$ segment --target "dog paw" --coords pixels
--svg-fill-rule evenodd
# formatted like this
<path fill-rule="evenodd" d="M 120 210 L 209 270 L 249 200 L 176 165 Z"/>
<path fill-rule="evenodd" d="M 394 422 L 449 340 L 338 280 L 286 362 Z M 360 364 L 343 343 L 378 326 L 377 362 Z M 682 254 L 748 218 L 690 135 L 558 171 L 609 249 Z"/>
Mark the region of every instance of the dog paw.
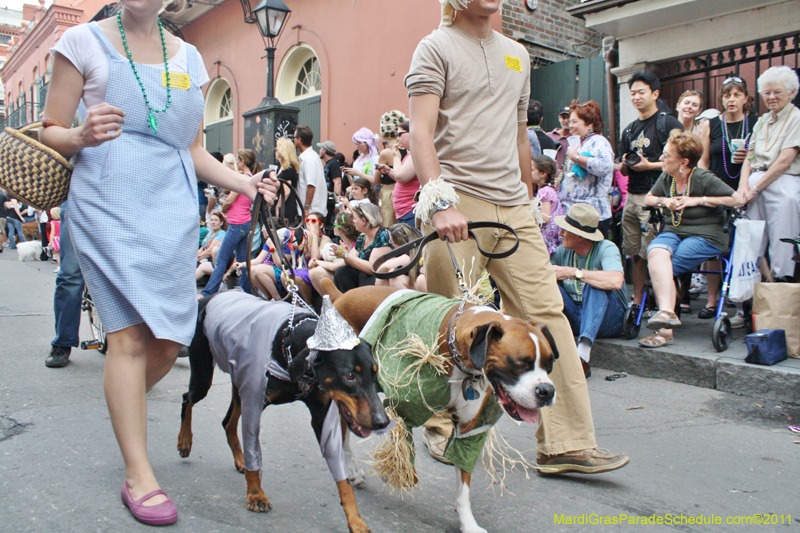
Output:
<path fill-rule="evenodd" d="M 371 530 L 367 526 L 361 517 L 357 517 L 357 519 L 352 520 L 352 523 L 348 521 L 348 528 L 351 533 L 371 533 Z"/>
<path fill-rule="evenodd" d="M 360 486 L 366 482 L 364 473 L 362 469 L 355 465 L 351 464 L 352 465 L 348 465 L 347 470 L 348 481 L 352 486 L 356 487 Z"/>
<path fill-rule="evenodd" d="M 180 457 L 185 458 L 189 457 L 191 451 L 192 445 L 192 436 L 191 434 L 187 437 L 183 436 L 179 436 L 177 447 Z"/>
<path fill-rule="evenodd" d="M 255 512 L 269 512 L 272 508 L 272 504 L 266 496 L 262 494 L 256 495 L 247 495 L 247 510 Z"/>

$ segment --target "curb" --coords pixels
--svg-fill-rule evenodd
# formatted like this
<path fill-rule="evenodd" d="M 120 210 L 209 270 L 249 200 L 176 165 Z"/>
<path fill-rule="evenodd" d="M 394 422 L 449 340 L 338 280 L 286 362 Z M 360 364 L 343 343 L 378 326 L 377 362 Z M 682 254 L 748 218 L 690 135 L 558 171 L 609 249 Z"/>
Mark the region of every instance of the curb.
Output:
<path fill-rule="evenodd" d="M 637 342 L 618 339 L 599 339 L 593 344 L 591 361 L 592 366 L 617 372 L 622 371 L 642 377 L 660 379 L 751 397 L 800 405 L 800 359 L 788 359 L 774 366 L 762 366 L 745 363 L 743 348 L 734 349 L 733 343 L 727 352 L 697 353 L 694 346 L 691 353 L 675 345 L 658 349 L 644 348 L 631 344 Z"/>

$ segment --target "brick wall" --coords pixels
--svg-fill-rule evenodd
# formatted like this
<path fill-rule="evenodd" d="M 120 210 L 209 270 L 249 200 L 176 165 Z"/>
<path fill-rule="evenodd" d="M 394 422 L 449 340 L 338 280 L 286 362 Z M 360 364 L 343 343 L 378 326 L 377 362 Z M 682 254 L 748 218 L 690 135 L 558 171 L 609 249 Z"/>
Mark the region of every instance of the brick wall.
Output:
<path fill-rule="evenodd" d="M 502 12 L 502 28 L 505 35 L 525 45 L 531 56 L 532 67 L 542 66 L 573 57 L 589 57 L 601 54 L 602 35 L 586 28 L 583 20 L 574 17 L 567 13 L 566 9 L 581 2 L 578 0 L 538 0 L 538 7 L 532 12 L 525 7 L 525 0 L 504 0 Z"/>

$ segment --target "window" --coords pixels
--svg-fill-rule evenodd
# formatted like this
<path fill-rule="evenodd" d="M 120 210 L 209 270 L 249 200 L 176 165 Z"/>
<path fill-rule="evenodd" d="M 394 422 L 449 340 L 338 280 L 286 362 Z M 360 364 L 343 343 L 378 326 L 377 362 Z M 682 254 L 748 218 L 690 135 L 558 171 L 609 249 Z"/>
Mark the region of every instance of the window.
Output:
<path fill-rule="evenodd" d="M 303 64 L 298 75 L 295 90 L 295 96 L 304 96 L 312 93 L 321 92 L 321 76 L 319 67 L 319 63 L 316 57 L 312 57 Z"/>
<path fill-rule="evenodd" d="M 234 104 L 231 87 L 226 79 L 221 77 L 213 80 L 206 94 L 206 99 L 204 117 L 204 123 L 210 124 L 224 120 L 232 119 L 234 114 Z"/>
<path fill-rule="evenodd" d="M 275 92 L 277 98 L 283 103 L 289 103 L 293 101 L 320 95 L 322 91 L 322 74 L 320 62 L 314 50 L 304 43 L 292 48 L 284 57 L 277 73 Z"/>

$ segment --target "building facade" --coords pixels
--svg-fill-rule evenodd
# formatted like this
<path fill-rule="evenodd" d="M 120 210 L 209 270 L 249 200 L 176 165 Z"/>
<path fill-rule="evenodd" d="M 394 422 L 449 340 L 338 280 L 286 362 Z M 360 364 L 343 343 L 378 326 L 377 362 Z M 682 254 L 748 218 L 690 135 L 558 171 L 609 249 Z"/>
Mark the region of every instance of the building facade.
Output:
<path fill-rule="evenodd" d="M 705 94 L 705 107 L 719 107 L 717 97 L 723 81 L 729 76 L 739 76 L 746 80 L 751 92 L 756 98 L 756 112 L 764 113 L 763 105 L 756 93 L 756 78 L 770 66 L 786 65 L 797 70 L 800 51 L 800 0 L 589 0 L 568 9 L 571 14 L 585 20 L 587 28 L 615 37 L 618 51 L 618 65 L 612 69 L 618 83 L 620 124 L 624 126 L 639 116 L 631 105 L 627 82 L 634 71 L 645 69 L 653 71 L 662 81 L 662 98 L 672 107 L 683 90 L 694 89 Z"/>
<path fill-rule="evenodd" d="M 381 114 L 396 109 L 407 113 L 407 95 L 403 84 L 416 44 L 440 24 L 440 3 L 434 0 L 284 0 L 291 12 L 276 46 L 275 63 L 275 95 L 282 103 L 300 108 L 299 122 L 311 126 L 317 142 L 331 139 L 349 160 L 353 150 L 352 135 L 363 126 L 378 132 Z M 169 29 L 199 49 L 212 82 L 205 87 L 204 139 L 207 149 L 229 152 L 245 146 L 243 113 L 256 107 L 266 94 L 267 67 L 265 44 L 256 25 L 244 22 L 247 0 L 207 0 L 191 3 L 182 13 L 162 15 Z M 21 36 L 12 42 L 8 61 L 0 72 L 5 85 L 5 99 L 12 104 L 16 126 L 39 119 L 49 85 L 50 49 L 70 26 L 111 15 L 116 7 L 105 0 L 55 0 L 51 6 L 25 5 Z M 535 10 L 526 9 L 524 0 L 505 0 L 502 17 L 494 17 L 494 28 L 529 47 L 533 66 L 594 53 L 598 37 L 582 28 L 582 22 L 567 16 L 564 9 L 578 1 L 539 0 Z"/>

